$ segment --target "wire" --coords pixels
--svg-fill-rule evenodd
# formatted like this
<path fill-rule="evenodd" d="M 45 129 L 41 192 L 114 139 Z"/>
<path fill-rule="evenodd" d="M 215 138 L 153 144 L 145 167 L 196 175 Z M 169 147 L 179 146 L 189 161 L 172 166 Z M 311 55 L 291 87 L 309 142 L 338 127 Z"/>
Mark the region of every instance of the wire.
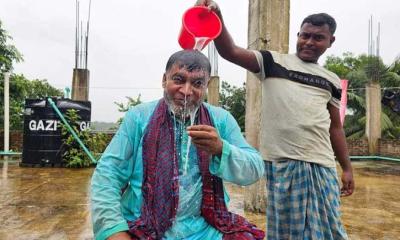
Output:
<path fill-rule="evenodd" d="M 160 90 L 164 88 L 160 87 L 120 87 L 102 86 L 92 86 L 88 88 L 91 89 L 105 89 L 116 90 L 120 89 L 129 90 Z M 50 86 L 57 88 L 58 87 L 63 88 L 67 86 L 65 85 L 55 84 L 51 84 L 47 82 Z M 381 87 L 381 90 L 400 89 L 400 87 Z M 362 88 L 348 88 L 348 91 L 365 90 L 366 88 L 364 87 Z M 10 85 L 14 84 L 14 82 L 12 81 L 10 81 Z M 4 80 L 0 80 L 0 82 L 4 82 Z M 83 87 L 75 87 L 78 88 L 85 88 Z"/>

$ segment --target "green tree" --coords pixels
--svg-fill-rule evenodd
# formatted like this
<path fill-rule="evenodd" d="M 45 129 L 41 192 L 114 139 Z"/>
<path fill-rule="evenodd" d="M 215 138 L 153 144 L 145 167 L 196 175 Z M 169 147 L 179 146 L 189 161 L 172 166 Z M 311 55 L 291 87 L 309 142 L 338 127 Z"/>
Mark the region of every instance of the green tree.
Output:
<path fill-rule="evenodd" d="M 142 103 L 141 99 L 141 94 L 139 94 L 135 99 L 131 97 L 126 96 L 126 97 L 128 101 L 126 104 L 122 103 L 114 102 L 114 104 L 116 104 L 119 112 L 126 112 L 132 107 Z M 123 119 L 123 117 L 121 117 L 117 122 L 119 126 L 122 123 Z"/>
<path fill-rule="evenodd" d="M 60 90 L 53 87 L 45 80 L 38 80 L 40 79 L 30 80 L 26 79 L 24 75 L 20 74 L 12 74 L 10 78 L 10 130 L 22 130 L 23 126 L 23 113 L 24 109 L 25 99 L 30 98 L 39 98 L 51 96 L 52 97 L 59 97 L 63 96 L 63 92 Z M 3 107 L 0 110 L 0 127 L 3 127 L 4 109 Z M 4 81 L 0 81 L 0 96 L 4 95 Z M 4 106 L 4 98 L 2 97 L 0 99 L 0 105 Z"/>
<path fill-rule="evenodd" d="M 396 73 L 396 74 L 400 75 L 400 54 L 396 59 L 391 65 L 389 68 L 390 72 Z"/>
<path fill-rule="evenodd" d="M 99 159 L 101 155 L 105 149 L 110 140 L 109 136 L 103 133 L 92 133 L 87 129 L 81 131 L 79 127 L 81 120 L 80 116 L 78 114 L 78 110 L 72 109 L 68 109 L 65 115 L 66 119 L 75 132 L 79 138 L 91 152 L 95 159 Z M 92 166 L 94 164 L 86 153 L 82 148 L 77 141 L 69 131 L 65 124 L 61 123 L 62 127 L 61 129 L 61 133 L 63 145 L 63 161 L 67 167 L 76 168 L 80 168 Z"/>
<path fill-rule="evenodd" d="M 13 62 L 19 62 L 23 60 L 22 56 L 14 45 L 8 43 L 9 40 L 12 40 L 12 38 L 4 28 L 0 19 L 0 73 L 14 69 L 13 68 Z M 1 75 L 2 79 L 3 79 L 2 73 Z"/>
<path fill-rule="evenodd" d="M 358 69 L 361 64 L 361 60 L 358 58 L 354 56 L 355 55 L 349 52 L 345 52 L 342 57 L 335 56 L 331 55 L 327 57 L 325 65 L 326 68 L 331 71 L 337 74 L 340 78 L 344 78 L 351 72 L 357 69 Z"/>
<path fill-rule="evenodd" d="M 347 138 L 362 138 L 365 134 L 366 113 L 365 92 L 365 85 L 371 81 L 380 84 L 383 89 L 396 87 L 400 86 L 400 77 L 399 73 L 400 65 L 398 58 L 394 63 L 387 67 L 383 62 L 381 58 L 374 56 L 361 55 L 356 56 L 351 53 L 345 53 L 342 57 L 332 56 L 328 56 L 325 65 L 326 68 L 336 73 L 340 78 L 349 80 L 348 103 L 347 107 L 350 113 L 346 117 L 344 126 Z M 387 107 L 383 105 L 381 119 L 382 137 L 387 138 L 400 138 L 400 116 L 394 113 Z"/>
<path fill-rule="evenodd" d="M 220 98 L 219 102 L 221 107 L 222 107 L 231 113 L 238 123 L 243 133 L 245 131 L 245 127 L 246 97 L 246 87 L 244 83 L 242 87 L 233 86 L 224 81 L 222 81 L 220 94 Z"/>

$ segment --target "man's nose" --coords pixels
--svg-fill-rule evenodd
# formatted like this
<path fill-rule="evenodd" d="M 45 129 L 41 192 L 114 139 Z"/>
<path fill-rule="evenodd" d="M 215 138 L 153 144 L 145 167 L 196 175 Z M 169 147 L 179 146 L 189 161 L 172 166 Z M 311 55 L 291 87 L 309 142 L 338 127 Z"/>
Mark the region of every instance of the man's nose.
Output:
<path fill-rule="evenodd" d="M 182 87 L 181 90 L 181 91 L 184 95 L 188 96 L 189 94 L 189 96 L 193 94 L 193 88 L 190 82 L 185 83 Z"/>
<path fill-rule="evenodd" d="M 314 45 L 314 38 L 313 37 L 309 37 L 306 41 L 306 45 Z"/>

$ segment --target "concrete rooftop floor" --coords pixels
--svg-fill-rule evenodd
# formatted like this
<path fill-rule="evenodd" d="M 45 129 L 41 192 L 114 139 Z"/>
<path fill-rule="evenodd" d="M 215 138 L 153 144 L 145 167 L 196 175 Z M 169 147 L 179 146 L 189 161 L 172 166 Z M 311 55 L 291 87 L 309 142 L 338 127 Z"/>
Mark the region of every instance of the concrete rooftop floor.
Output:
<path fill-rule="evenodd" d="M 90 219 L 89 192 L 90 179 L 93 169 L 39 168 L 21 168 L 15 161 L 7 162 L 0 160 L 1 169 L 0 186 L 0 240 L 29 239 L 93 239 Z M 370 161 L 354 162 L 356 182 L 356 191 L 353 196 L 342 199 L 343 222 L 351 239 L 355 240 L 360 239 L 400 239 L 400 163 L 394 163 Z M 243 213 L 241 201 L 244 193 L 244 188 L 230 186 L 228 191 L 233 191 L 232 198 L 234 211 Z M 259 226 L 265 229 L 265 216 L 261 214 L 254 214 L 245 212 L 246 217 Z"/>

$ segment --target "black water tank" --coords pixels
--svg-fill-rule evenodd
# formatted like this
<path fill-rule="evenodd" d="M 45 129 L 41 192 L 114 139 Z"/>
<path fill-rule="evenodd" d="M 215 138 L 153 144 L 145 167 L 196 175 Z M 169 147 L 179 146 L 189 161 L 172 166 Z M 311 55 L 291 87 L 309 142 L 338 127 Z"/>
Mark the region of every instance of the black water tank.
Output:
<path fill-rule="evenodd" d="M 21 166 L 44 166 L 63 166 L 62 157 L 64 150 L 61 137 L 61 120 L 49 103 L 46 98 L 44 99 L 25 99 L 24 124 L 23 146 Z M 80 130 L 83 130 L 89 127 L 91 118 L 91 103 L 88 101 L 75 101 L 68 99 L 52 99 L 63 115 L 70 109 L 75 109 L 80 117 Z"/>

